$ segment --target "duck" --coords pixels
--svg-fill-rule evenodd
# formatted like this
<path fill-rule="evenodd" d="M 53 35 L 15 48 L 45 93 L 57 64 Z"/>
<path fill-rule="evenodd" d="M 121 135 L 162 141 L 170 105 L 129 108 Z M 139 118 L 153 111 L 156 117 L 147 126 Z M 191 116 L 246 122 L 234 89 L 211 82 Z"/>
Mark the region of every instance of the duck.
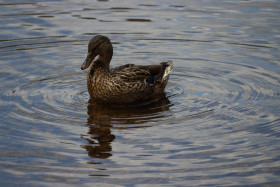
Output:
<path fill-rule="evenodd" d="M 154 65 L 144 65 L 126 64 L 111 69 L 110 64 L 113 54 L 113 47 L 109 38 L 102 35 L 96 35 L 88 42 L 88 52 L 85 60 L 81 67 L 83 71 L 89 67 L 87 78 L 87 87 L 91 99 L 105 103 L 132 103 L 148 99 L 155 95 L 163 93 L 168 81 L 170 73 L 173 69 L 173 61 L 171 60 Z"/>

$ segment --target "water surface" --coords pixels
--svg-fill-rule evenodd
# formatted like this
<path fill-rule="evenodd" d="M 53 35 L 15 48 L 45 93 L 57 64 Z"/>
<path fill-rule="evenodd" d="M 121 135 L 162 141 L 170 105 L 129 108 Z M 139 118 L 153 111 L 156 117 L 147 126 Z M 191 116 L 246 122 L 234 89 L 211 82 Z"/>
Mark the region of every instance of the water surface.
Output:
<path fill-rule="evenodd" d="M 179 1 L 88 1 L 12 1 L 0 1 L 0 139 L 1 143 L 0 152 L 0 186 L 72 186 L 209 186 L 280 184 L 280 86 L 280 50 L 280 1 Z M 129 63 L 142 64 L 155 64 L 172 59 L 176 63 L 164 96 L 139 105 L 127 106 L 116 106 L 100 105 L 91 100 L 87 92 L 86 81 L 87 72 L 79 69 L 86 55 L 88 40 L 96 34 L 104 34 L 112 40 L 114 48 L 112 67 Z"/>

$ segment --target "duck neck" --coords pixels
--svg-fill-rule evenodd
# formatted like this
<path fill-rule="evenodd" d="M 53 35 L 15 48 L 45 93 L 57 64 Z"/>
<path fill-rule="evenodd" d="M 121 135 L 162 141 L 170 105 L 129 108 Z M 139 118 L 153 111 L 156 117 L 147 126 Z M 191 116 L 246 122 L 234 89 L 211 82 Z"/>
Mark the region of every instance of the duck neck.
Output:
<path fill-rule="evenodd" d="M 102 46 L 104 47 L 100 54 L 99 55 L 97 59 L 97 61 L 102 62 L 103 62 L 104 68 L 107 70 L 109 70 L 110 62 L 112 58 L 113 54 L 113 48 L 110 42 L 109 44 Z"/>
<path fill-rule="evenodd" d="M 105 70 L 109 70 L 110 63 L 112 56 L 111 57 L 109 56 L 103 56 L 99 55 L 96 61 L 100 63 L 102 63 L 102 68 L 107 69 Z"/>

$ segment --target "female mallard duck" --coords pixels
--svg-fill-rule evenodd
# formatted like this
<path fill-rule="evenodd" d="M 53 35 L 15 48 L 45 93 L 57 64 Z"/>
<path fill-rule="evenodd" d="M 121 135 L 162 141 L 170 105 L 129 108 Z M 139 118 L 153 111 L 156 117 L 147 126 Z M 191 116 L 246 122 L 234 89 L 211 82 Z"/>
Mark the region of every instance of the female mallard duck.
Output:
<path fill-rule="evenodd" d="M 173 68 L 173 61 L 163 62 L 158 65 L 141 65 L 127 64 L 111 69 L 109 67 L 113 52 L 113 48 L 110 40 L 106 37 L 101 35 L 97 35 L 90 40 L 88 46 L 88 53 L 86 59 L 81 67 L 82 71 L 91 65 L 91 66 L 88 72 L 87 85 L 89 94 L 92 99 L 103 102 L 110 103 L 129 103 L 148 98 L 156 94 L 162 93 L 168 81 L 169 75 Z M 94 60 L 97 55 L 99 57 L 94 61 Z"/>

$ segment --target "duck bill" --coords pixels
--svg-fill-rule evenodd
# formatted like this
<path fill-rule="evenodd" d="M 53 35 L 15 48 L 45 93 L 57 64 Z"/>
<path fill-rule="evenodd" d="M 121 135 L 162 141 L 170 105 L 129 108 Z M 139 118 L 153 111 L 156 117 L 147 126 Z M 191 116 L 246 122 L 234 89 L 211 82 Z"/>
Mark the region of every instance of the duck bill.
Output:
<path fill-rule="evenodd" d="M 82 65 L 81 68 L 83 70 L 87 69 L 91 63 L 91 62 L 87 57 L 86 59 Z"/>
<path fill-rule="evenodd" d="M 88 68 L 94 59 L 96 57 L 90 57 L 92 56 L 88 55 L 81 67 L 82 70 L 84 70 Z"/>

